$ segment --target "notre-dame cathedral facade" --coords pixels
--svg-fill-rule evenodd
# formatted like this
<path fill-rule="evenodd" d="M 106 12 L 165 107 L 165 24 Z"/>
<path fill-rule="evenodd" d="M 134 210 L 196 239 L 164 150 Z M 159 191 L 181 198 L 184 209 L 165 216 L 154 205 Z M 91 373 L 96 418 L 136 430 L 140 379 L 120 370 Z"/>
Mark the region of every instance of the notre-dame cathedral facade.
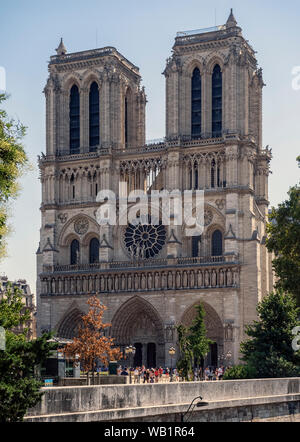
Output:
<path fill-rule="evenodd" d="M 189 326 L 195 314 L 195 305 L 202 302 L 206 312 L 205 320 L 208 336 L 214 341 L 205 363 L 214 365 L 239 363 L 239 344 L 245 337 L 243 327 L 257 318 L 256 305 L 273 287 L 271 260 L 265 246 L 268 205 L 268 180 L 271 151 L 262 147 L 262 70 L 258 68 L 254 50 L 245 40 L 232 12 L 225 25 L 208 29 L 178 33 L 164 72 L 166 83 L 166 134 L 163 140 L 147 144 L 145 140 L 145 117 L 146 97 L 138 68 L 112 47 L 103 48 L 68 54 L 62 41 L 49 62 L 49 77 L 44 91 L 46 99 L 46 152 L 39 159 L 42 188 L 40 243 L 37 255 L 37 284 L 38 334 L 45 330 L 55 330 L 57 337 L 71 338 L 75 335 L 81 316 L 88 308 L 86 301 L 91 294 L 97 294 L 107 308 L 104 319 L 112 324 L 108 332 L 122 348 L 132 344 L 136 347 L 135 364 L 170 366 L 169 348 L 174 345 L 178 356 L 176 325 L 182 323 Z M 184 226 L 151 222 L 147 225 L 99 225 L 96 216 L 100 203 L 95 200 L 102 189 L 111 189 L 116 195 L 116 207 L 120 199 L 120 192 L 141 189 L 147 194 L 154 190 L 203 190 L 205 199 L 204 210 L 204 230 L 201 236 L 186 236 Z"/>

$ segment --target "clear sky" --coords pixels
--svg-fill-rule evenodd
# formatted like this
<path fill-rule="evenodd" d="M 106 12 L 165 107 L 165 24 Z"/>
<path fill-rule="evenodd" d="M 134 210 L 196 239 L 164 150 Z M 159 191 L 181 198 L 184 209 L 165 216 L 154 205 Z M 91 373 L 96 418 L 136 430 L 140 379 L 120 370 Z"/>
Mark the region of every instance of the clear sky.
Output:
<path fill-rule="evenodd" d="M 226 22 L 231 6 L 244 35 L 257 52 L 258 63 L 263 68 L 265 84 L 263 114 L 264 146 L 269 145 L 273 148 L 272 174 L 269 181 L 270 205 L 276 205 L 286 198 L 288 189 L 299 181 L 299 171 L 295 159 L 300 153 L 299 143 L 300 121 L 300 91 L 292 88 L 292 69 L 300 64 L 300 35 L 299 31 L 300 9 L 300 0 L 138 0 L 59 0 L 12 0 L 8 1 L 0 0 L 1 25 L 0 30 L 0 67 L 5 67 L 7 91 L 11 96 L 6 108 L 10 115 L 20 120 L 28 127 L 25 146 L 34 168 L 21 180 L 22 192 L 13 204 L 11 221 L 12 232 L 8 240 L 8 257 L 0 263 L 0 274 L 6 274 L 11 279 L 26 278 L 31 286 L 31 290 L 35 293 L 36 268 L 35 261 L 39 239 L 41 190 L 38 178 L 37 155 L 45 149 L 45 105 L 43 91 L 47 77 L 47 64 L 62 36 L 68 52 L 72 52 L 107 46 L 113 46 L 140 69 L 148 99 L 147 108 L 146 133 L 147 139 L 160 138 L 165 135 L 165 87 L 164 78 L 161 74 L 164 70 L 166 58 L 170 56 L 176 32 L 209 27 Z"/>

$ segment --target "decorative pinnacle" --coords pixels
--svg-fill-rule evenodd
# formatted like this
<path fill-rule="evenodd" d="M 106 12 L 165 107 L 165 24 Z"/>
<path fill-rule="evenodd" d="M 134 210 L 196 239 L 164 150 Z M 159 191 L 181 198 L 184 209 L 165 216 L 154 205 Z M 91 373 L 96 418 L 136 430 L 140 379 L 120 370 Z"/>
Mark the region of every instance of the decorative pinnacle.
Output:
<path fill-rule="evenodd" d="M 237 25 L 237 22 L 233 14 L 233 10 L 231 7 L 231 11 L 230 14 L 226 23 L 226 26 L 227 28 L 234 27 Z"/>
<path fill-rule="evenodd" d="M 59 45 L 58 48 L 56 48 L 57 55 L 65 55 L 67 51 L 64 45 L 63 41 L 62 37 Z"/>

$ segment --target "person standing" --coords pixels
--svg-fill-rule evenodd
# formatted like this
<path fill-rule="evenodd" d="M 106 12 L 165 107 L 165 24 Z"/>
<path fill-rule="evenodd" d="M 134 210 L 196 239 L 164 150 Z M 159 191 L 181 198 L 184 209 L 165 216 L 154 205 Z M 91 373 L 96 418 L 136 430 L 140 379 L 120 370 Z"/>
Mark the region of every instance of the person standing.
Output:
<path fill-rule="evenodd" d="M 221 365 L 218 369 L 218 380 L 222 380 L 223 379 L 224 371 L 224 367 L 222 366 Z"/>

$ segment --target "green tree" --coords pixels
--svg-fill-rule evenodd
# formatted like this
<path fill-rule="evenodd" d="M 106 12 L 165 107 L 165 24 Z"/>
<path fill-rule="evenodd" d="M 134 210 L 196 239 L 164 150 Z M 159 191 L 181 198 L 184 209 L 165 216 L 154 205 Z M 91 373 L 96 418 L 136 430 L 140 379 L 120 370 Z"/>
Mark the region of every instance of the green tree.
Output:
<path fill-rule="evenodd" d="M 44 362 L 50 354 L 52 350 L 56 349 L 57 344 L 48 342 L 52 335 L 50 333 L 44 334 L 39 338 L 28 341 L 26 337 L 27 333 L 26 327 L 20 332 L 16 333 L 15 328 L 21 324 L 26 324 L 29 318 L 29 312 L 25 309 L 22 300 L 22 293 L 19 288 L 8 285 L 7 292 L 3 294 L 0 303 L 0 325 L 5 329 L 6 343 L 5 351 L 0 350 L 0 422 L 9 422 L 22 421 L 27 409 L 34 406 L 41 398 L 42 394 L 40 390 L 42 384 L 34 375 L 34 371 L 36 366 Z"/>
<path fill-rule="evenodd" d="M 207 354 L 213 341 L 206 337 L 206 329 L 204 321 L 205 313 L 203 306 L 200 304 L 195 307 L 197 313 L 190 327 L 184 327 L 182 324 L 177 326 L 178 340 L 180 355 L 177 365 L 178 370 L 181 372 L 183 377 L 187 379 L 194 365 L 200 365 L 201 361 Z"/>
<path fill-rule="evenodd" d="M 210 349 L 210 345 L 214 342 L 206 337 L 206 329 L 204 321 L 205 313 L 203 306 L 200 304 L 195 307 L 197 314 L 195 318 L 192 322 L 192 324 L 189 330 L 189 340 L 191 344 L 193 355 L 196 365 L 199 365 L 202 359 L 206 356 Z"/>
<path fill-rule="evenodd" d="M 191 344 L 188 338 L 188 329 L 181 324 L 177 326 L 178 341 L 179 351 L 179 358 L 177 362 L 177 368 L 180 374 L 184 379 L 188 380 L 189 374 L 192 369 L 192 359 L 193 355 L 192 351 Z"/>
<path fill-rule="evenodd" d="M 273 260 L 273 267 L 278 279 L 276 283 L 276 288 L 282 288 L 284 291 L 295 295 L 297 299 L 298 305 L 300 305 L 300 188 L 297 184 L 288 191 L 289 199 L 279 205 L 277 209 L 273 208 L 269 217 L 269 222 L 267 226 L 268 237 L 266 243 L 269 252 L 273 252 L 275 256 Z M 300 157 L 296 160 L 300 160 Z"/>
<path fill-rule="evenodd" d="M 252 377 L 263 378 L 279 377 L 300 376 L 300 351 L 295 352 L 292 347 L 292 342 L 294 338 L 292 331 L 295 327 L 299 325 L 298 315 L 300 310 L 297 306 L 295 299 L 291 294 L 284 294 L 282 290 L 278 290 L 277 292 L 269 294 L 258 304 L 257 309 L 259 320 L 246 327 L 246 334 L 251 338 L 241 343 L 242 361 L 246 364 L 248 372 L 252 374 Z"/>
<path fill-rule="evenodd" d="M 5 255 L 5 237 L 8 232 L 7 217 L 8 219 L 8 204 L 11 199 L 17 197 L 18 189 L 17 181 L 24 170 L 24 167 L 29 163 L 21 141 L 25 134 L 25 127 L 20 123 L 9 118 L 5 110 L 0 107 L 0 258 Z M 0 106 L 7 98 L 6 94 L 0 94 Z"/>

